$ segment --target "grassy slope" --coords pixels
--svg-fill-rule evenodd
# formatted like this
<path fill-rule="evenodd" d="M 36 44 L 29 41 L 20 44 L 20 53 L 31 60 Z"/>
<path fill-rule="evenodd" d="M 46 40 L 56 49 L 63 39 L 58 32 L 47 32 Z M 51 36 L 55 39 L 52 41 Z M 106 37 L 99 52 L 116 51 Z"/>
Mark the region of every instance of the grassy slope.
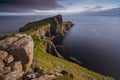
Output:
<path fill-rule="evenodd" d="M 34 58 L 35 59 L 39 61 L 40 62 L 36 65 L 39 67 L 43 70 L 48 73 L 57 72 L 59 72 L 63 70 L 68 71 L 68 72 L 73 74 L 75 78 L 74 80 L 87 80 L 91 78 L 97 80 L 103 80 L 104 76 L 101 75 L 91 71 L 87 70 L 87 69 L 80 66 L 76 64 L 69 62 L 65 60 L 60 59 L 49 54 L 45 52 L 42 48 L 42 46 L 46 40 L 45 41 L 43 40 L 39 40 L 39 38 L 35 37 L 33 37 L 35 45 Z M 108 80 L 113 80 L 113 78 L 108 78 Z"/>

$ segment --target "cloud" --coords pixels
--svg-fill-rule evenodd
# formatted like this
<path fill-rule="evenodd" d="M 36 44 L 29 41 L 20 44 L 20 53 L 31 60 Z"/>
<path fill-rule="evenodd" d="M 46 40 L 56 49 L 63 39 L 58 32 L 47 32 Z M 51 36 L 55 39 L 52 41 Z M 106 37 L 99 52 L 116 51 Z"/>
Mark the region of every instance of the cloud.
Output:
<path fill-rule="evenodd" d="M 85 12 L 96 11 L 100 11 L 105 7 L 101 6 L 94 6 L 96 7 L 88 8 L 90 7 L 85 7 Z"/>
<path fill-rule="evenodd" d="M 21 10 L 19 11 L 23 10 L 23 11 L 27 9 L 27 10 L 36 9 L 43 10 L 47 10 L 59 8 L 63 8 L 64 7 L 60 5 L 57 1 L 58 0 L 0 0 L 0 11 L 8 11 L 6 10 L 11 11 L 17 11 Z"/>

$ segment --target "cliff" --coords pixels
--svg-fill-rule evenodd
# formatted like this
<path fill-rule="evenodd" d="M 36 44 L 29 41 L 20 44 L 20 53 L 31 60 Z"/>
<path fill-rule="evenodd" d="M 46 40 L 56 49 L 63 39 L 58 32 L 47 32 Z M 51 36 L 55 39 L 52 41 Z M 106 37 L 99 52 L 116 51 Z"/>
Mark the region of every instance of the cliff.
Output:
<path fill-rule="evenodd" d="M 98 74 L 80 66 L 79 65 L 68 61 L 64 59 L 59 59 L 63 57 L 57 52 L 56 47 L 56 41 L 61 41 L 64 37 L 66 33 L 73 25 L 73 23 L 69 21 L 63 22 L 61 14 L 56 16 L 52 17 L 38 21 L 29 23 L 24 26 L 25 27 L 20 28 L 20 33 L 16 34 L 4 34 L 0 35 L 0 80 L 33 80 L 31 79 L 38 80 L 114 80 L 114 79 L 109 77 Z M 55 55 L 59 57 L 52 56 Z"/>
<path fill-rule="evenodd" d="M 61 15 L 57 15 L 57 16 L 52 17 L 42 20 L 34 22 L 29 23 L 24 26 L 25 27 L 20 28 L 20 32 L 25 32 L 32 35 L 37 35 L 42 38 L 43 37 L 47 37 L 59 35 L 65 35 L 63 34 L 67 31 L 65 30 L 69 30 L 73 25 L 73 23 L 69 21 L 67 22 L 63 22 L 62 17 Z"/>
<path fill-rule="evenodd" d="M 64 37 L 66 32 L 73 26 L 73 23 L 70 21 L 63 22 L 62 17 L 61 15 L 57 15 L 57 16 L 52 17 L 38 21 L 29 23 L 24 26 L 25 27 L 20 28 L 20 32 L 26 33 L 33 36 L 37 36 L 41 39 L 51 39 L 52 42 L 49 42 L 51 41 L 45 43 L 44 46 L 45 51 L 54 55 L 60 58 L 63 58 L 59 52 L 57 52 L 57 50 L 55 46 L 58 45 L 55 43 L 61 42 Z"/>

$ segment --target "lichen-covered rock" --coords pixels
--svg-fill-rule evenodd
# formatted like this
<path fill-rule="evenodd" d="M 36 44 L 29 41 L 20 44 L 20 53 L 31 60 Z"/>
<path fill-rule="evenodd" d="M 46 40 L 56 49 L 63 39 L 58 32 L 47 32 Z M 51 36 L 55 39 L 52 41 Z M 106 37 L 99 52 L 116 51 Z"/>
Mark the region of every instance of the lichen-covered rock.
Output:
<path fill-rule="evenodd" d="M 25 72 L 21 71 L 16 70 L 16 71 L 11 72 L 6 75 L 5 75 L 3 80 L 17 80 L 21 77 L 22 77 L 24 73 Z"/>
<path fill-rule="evenodd" d="M 14 57 L 12 55 L 8 55 L 5 59 L 4 61 L 6 65 L 7 65 L 14 61 Z"/>
<path fill-rule="evenodd" d="M 5 51 L 0 50 L 0 59 L 3 60 L 7 57 L 8 53 Z"/>
<path fill-rule="evenodd" d="M 1 59 L 0 60 L 0 72 L 1 74 L 4 70 L 4 67 L 5 65 Z"/>
<path fill-rule="evenodd" d="M 32 40 L 31 36 L 24 35 L 19 38 L 18 39 L 18 40 L 13 43 L 9 46 L 7 50 L 9 54 L 10 54 L 14 57 L 15 61 L 21 61 L 21 62 L 23 66 L 23 70 L 26 71 L 27 71 L 31 64 L 32 64 L 33 56 L 34 47 L 33 38 Z"/>

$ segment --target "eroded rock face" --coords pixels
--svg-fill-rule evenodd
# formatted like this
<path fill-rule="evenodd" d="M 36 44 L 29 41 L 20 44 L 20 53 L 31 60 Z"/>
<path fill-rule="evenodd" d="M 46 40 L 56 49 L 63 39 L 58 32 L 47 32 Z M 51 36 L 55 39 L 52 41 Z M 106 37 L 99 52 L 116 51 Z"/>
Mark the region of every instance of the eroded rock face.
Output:
<path fill-rule="evenodd" d="M 2 51 L 0 51 L 0 55 L 3 55 L 1 56 L 0 57 L 2 59 L 6 59 L 4 60 L 6 64 L 10 64 L 12 62 L 14 61 L 12 60 L 17 61 L 21 61 L 23 68 L 24 71 L 26 72 L 32 63 L 33 58 L 34 44 L 33 39 L 31 38 L 32 37 L 27 35 L 23 34 L 25 35 L 21 34 L 16 34 L 16 36 L 14 37 L 7 38 L 3 40 L 0 41 L 0 49 L 3 50 L 7 51 L 6 53 Z M 6 57 L 7 53 L 8 52 L 9 56 Z"/>
<path fill-rule="evenodd" d="M 34 44 L 32 39 L 31 36 L 29 36 L 25 35 L 21 37 L 16 41 L 12 44 L 10 46 L 7 50 L 9 53 L 9 54 L 13 55 L 13 56 L 15 59 L 15 61 L 21 61 L 21 62 L 23 66 L 23 70 L 26 71 L 27 71 L 31 64 L 32 64 L 33 57 L 33 53 L 34 49 L 33 51 L 34 47 Z"/>

